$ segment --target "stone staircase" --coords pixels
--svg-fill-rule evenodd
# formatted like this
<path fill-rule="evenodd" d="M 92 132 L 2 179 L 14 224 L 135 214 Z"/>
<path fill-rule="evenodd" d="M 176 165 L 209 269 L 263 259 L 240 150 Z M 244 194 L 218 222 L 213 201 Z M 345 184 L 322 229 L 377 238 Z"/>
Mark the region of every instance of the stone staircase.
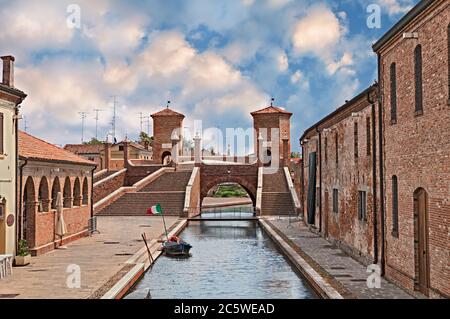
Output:
<path fill-rule="evenodd" d="M 111 204 L 98 212 L 98 216 L 145 216 L 149 207 L 160 204 L 165 215 L 179 216 L 182 212 L 184 207 L 185 195 L 186 187 L 192 173 L 191 171 L 179 171 L 175 172 L 166 172 L 153 181 L 136 192 L 126 193 Z"/>
<path fill-rule="evenodd" d="M 284 171 L 280 169 L 277 173 L 273 174 L 265 174 L 263 177 L 262 198 L 261 211 L 261 215 L 286 215 L 295 214 L 295 207 L 292 198 L 292 196 L 289 190 Z"/>
<path fill-rule="evenodd" d="M 102 174 L 101 174 L 98 176 L 94 177 L 94 181 L 93 179 L 94 184 L 118 172 L 118 170 L 111 170 L 106 172 Z"/>

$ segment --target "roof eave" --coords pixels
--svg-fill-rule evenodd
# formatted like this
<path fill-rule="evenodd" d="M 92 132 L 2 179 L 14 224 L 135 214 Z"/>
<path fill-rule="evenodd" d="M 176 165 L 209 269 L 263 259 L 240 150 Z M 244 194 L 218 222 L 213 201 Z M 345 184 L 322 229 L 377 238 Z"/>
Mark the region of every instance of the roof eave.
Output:
<path fill-rule="evenodd" d="M 372 46 L 374 52 L 378 52 L 383 46 L 397 34 L 407 25 L 419 15 L 436 0 L 422 0 L 415 6 L 404 16 L 388 31 Z"/>

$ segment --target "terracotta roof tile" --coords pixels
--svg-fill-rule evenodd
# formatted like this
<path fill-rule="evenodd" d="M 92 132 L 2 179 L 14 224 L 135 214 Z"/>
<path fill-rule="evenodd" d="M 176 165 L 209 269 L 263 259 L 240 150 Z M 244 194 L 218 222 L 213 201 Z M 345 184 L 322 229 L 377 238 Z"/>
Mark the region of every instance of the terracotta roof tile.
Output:
<path fill-rule="evenodd" d="M 186 117 L 182 114 L 174 111 L 169 108 L 166 108 L 158 112 L 151 115 L 152 117 L 157 116 L 175 116 Z"/>
<path fill-rule="evenodd" d="M 64 146 L 64 149 L 75 154 L 98 154 L 104 147 L 105 146 L 101 145 L 81 144 L 68 144 Z"/>
<path fill-rule="evenodd" d="M 293 114 L 279 107 L 274 106 L 270 106 L 268 107 L 267 107 L 257 111 L 251 113 L 251 115 L 266 114 L 276 114 L 276 113 L 292 115 Z"/>
<path fill-rule="evenodd" d="M 65 162 L 79 164 L 90 165 L 94 166 L 96 163 L 88 160 L 47 142 L 26 133 L 22 131 L 19 131 L 19 156 L 25 158 L 36 160 L 42 160 L 60 162 Z"/>

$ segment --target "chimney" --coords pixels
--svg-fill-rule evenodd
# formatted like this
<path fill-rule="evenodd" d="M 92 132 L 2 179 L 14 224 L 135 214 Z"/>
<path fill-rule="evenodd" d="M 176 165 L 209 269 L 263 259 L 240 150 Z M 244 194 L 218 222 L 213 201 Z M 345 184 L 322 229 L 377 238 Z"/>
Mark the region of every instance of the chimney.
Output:
<path fill-rule="evenodd" d="M 10 87 L 14 87 L 14 64 L 15 58 L 12 56 L 2 56 L 1 58 L 3 61 L 3 73 L 2 84 L 3 84 Z"/>

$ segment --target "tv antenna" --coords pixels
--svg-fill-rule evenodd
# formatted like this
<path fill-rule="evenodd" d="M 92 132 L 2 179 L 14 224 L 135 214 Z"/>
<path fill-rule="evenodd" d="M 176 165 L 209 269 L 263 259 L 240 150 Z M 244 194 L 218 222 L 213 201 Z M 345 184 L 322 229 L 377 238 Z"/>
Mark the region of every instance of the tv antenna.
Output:
<path fill-rule="evenodd" d="M 96 114 L 95 119 L 96 123 L 95 128 L 95 139 L 98 139 L 98 126 L 99 116 L 99 112 L 100 112 L 104 111 L 100 109 L 94 109 L 94 111 Z"/>
<path fill-rule="evenodd" d="M 85 120 L 87 116 L 88 113 L 86 112 L 78 112 L 79 115 L 80 113 L 82 123 L 81 134 L 81 142 L 83 145 L 84 141 L 84 128 Z"/>
<path fill-rule="evenodd" d="M 116 114 L 117 96 L 115 95 L 113 95 L 113 110 L 112 127 L 112 134 L 114 141 L 116 137 Z"/>

